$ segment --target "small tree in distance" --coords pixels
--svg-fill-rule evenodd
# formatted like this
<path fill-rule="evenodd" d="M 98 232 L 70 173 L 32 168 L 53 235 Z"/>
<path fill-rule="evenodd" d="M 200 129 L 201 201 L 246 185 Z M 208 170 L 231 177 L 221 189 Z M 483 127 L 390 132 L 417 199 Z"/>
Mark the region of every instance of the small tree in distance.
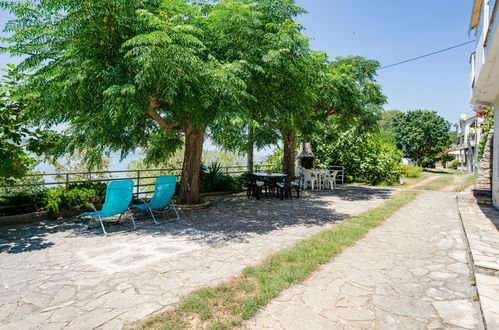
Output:
<path fill-rule="evenodd" d="M 414 159 L 420 166 L 426 162 L 434 161 L 438 155 L 440 153 L 449 147 L 449 136 L 450 124 L 445 119 L 438 115 L 436 111 L 424 110 L 415 110 L 400 114 L 392 118 L 391 130 L 398 147 L 404 151 L 405 156 Z"/>

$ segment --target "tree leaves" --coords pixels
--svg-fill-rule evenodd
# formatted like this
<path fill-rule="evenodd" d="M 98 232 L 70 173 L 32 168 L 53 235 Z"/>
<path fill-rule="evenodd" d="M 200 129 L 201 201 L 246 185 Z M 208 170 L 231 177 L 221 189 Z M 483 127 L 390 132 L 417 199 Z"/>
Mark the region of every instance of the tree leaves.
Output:
<path fill-rule="evenodd" d="M 56 145 L 57 141 L 57 137 L 54 132 L 37 129 L 31 129 L 24 112 L 25 106 L 25 100 L 17 94 L 16 87 L 22 81 L 24 75 L 14 72 L 14 66 L 9 65 L 8 69 L 4 70 L 6 73 L 0 81 L 0 177 L 6 178 L 8 183 L 9 179 L 22 178 L 36 162 L 32 155 L 35 154 L 39 156 Z"/>
<path fill-rule="evenodd" d="M 448 133 L 450 129 L 450 124 L 443 118 L 438 115 L 436 111 L 424 110 L 416 110 L 403 113 L 399 113 L 391 119 L 392 121 L 390 125 L 393 134 L 398 147 L 403 150 L 406 156 L 413 159 L 420 164 L 427 162 L 433 161 L 437 155 L 448 147 Z"/>

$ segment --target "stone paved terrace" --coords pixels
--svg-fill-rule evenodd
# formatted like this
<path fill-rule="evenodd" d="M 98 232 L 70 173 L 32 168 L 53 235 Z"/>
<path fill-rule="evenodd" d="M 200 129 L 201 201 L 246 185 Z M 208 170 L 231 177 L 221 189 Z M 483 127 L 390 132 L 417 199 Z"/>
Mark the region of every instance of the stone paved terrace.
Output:
<path fill-rule="evenodd" d="M 476 277 L 477 288 L 481 303 L 485 321 L 488 329 L 499 329 L 499 223 L 499 211 L 492 207 L 463 202 L 463 200 L 459 198 L 459 210 L 469 243 L 470 250 L 473 260 Z"/>
<path fill-rule="evenodd" d="M 139 221 L 137 231 L 104 237 L 98 229 L 86 231 L 82 222 L 70 220 L 0 228 L 0 329 L 27 329 L 31 328 L 58 329 L 62 328 L 87 329 L 97 328 L 116 329 L 172 305 L 180 296 L 202 286 L 217 284 L 238 273 L 246 266 L 257 263 L 270 253 L 311 235 L 336 222 L 381 204 L 393 191 L 388 189 L 345 187 L 331 192 L 306 193 L 303 198 L 283 201 L 272 199 L 258 201 L 247 199 L 242 195 L 217 198 L 212 208 L 184 213 L 180 222 L 155 227 L 150 220 Z M 121 229 L 117 225 L 110 230 Z"/>
<path fill-rule="evenodd" d="M 373 229 L 368 235 L 327 264 L 303 283 L 287 290 L 260 312 L 247 327 L 251 329 L 455 329 L 484 329 L 479 303 L 474 301 L 476 291 L 472 283 L 472 273 L 469 261 L 464 233 L 457 209 L 455 194 L 440 192 L 425 192 L 378 227 Z"/>

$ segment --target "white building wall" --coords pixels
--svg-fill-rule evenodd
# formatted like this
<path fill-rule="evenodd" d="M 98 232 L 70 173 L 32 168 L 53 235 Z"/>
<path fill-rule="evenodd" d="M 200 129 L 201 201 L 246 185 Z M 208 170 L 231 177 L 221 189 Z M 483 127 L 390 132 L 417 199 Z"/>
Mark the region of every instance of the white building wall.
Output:
<path fill-rule="evenodd" d="M 499 34 L 496 32 L 499 19 L 499 2 L 496 0 L 483 1 L 481 14 L 479 23 L 475 31 L 476 35 L 477 43 L 475 51 L 471 58 L 472 63 L 470 69 L 473 76 L 471 82 L 471 104 L 477 105 L 494 106 L 496 110 L 496 114 L 499 114 Z M 496 115 L 496 119 L 494 125 L 494 132 L 492 186 L 493 203 L 495 207 L 499 208 L 499 115 Z"/>

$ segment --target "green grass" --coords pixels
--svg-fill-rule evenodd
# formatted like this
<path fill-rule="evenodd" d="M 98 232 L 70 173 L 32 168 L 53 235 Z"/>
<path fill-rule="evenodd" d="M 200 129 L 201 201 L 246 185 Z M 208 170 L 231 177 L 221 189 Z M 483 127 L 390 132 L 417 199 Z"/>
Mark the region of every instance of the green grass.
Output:
<path fill-rule="evenodd" d="M 401 185 L 399 182 L 382 182 L 376 186 L 386 187 L 399 188 L 409 188 L 435 175 L 429 172 L 423 171 L 424 172 L 420 173 L 418 177 L 404 177 L 404 184 Z"/>
<path fill-rule="evenodd" d="M 475 184 L 477 182 L 478 176 L 468 175 L 455 187 L 454 191 L 459 192 L 463 191 L 470 186 Z"/>
<path fill-rule="evenodd" d="M 444 176 L 440 176 L 433 180 L 423 185 L 420 185 L 416 187 L 417 189 L 424 190 L 439 190 L 444 188 L 450 185 L 454 182 L 455 177 L 454 175 L 448 176 L 450 175 L 446 175 Z"/>
<path fill-rule="evenodd" d="M 192 328 L 225 329 L 242 326 L 245 321 L 255 316 L 257 312 L 283 291 L 293 285 L 301 283 L 321 265 L 327 263 L 334 257 L 366 235 L 368 231 L 378 225 L 417 197 L 418 192 L 409 190 L 397 193 L 381 206 L 348 219 L 306 239 L 300 241 L 291 247 L 270 255 L 259 264 L 254 266 L 245 268 L 240 276 L 235 277 L 219 286 L 202 288 L 182 298 L 173 310 L 146 320 L 138 324 L 135 328 L 142 329 L 177 329 Z"/>

